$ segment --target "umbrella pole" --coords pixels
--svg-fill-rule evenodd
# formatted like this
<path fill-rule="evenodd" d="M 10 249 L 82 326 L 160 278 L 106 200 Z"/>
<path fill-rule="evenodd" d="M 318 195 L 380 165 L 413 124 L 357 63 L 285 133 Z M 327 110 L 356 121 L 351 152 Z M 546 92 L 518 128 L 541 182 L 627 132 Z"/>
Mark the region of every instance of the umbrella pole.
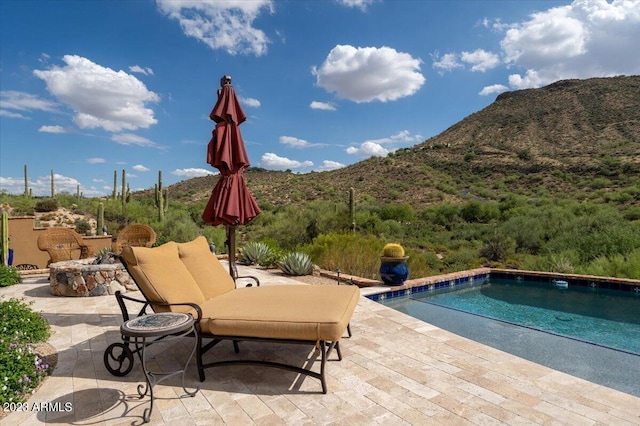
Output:
<path fill-rule="evenodd" d="M 227 235 L 227 239 L 226 243 L 228 248 L 229 264 L 229 273 L 235 281 L 238 275 L 237 271 L 235 254 L 236 240 L 235 226 L 226 226 Z"/>

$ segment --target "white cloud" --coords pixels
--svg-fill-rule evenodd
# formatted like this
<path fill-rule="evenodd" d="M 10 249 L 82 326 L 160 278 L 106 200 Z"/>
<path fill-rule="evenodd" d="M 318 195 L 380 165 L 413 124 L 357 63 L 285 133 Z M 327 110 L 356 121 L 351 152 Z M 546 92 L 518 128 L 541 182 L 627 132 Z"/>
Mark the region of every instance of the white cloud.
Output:
<path fill-rule="evenodd" d="M 610 2 L 604 1 L 575 1 L 569 5 L 554 8 L 531 15 L 529 20 L 511 25 L 500 43 L 508 66 L 516 66 L 524 68 L 524 74 L 514 74 L 509 77 L 510 84 L 515 88 L 538 87 L 561 79 L 599 77 L 619 75 L 634 75 L 640 73 L 640 55 L 638 55 L 637 44 L 640 39 L 640 2 L 616 0 Z"/>
<path fill-rule="evenodd" d="M 134 73 L 138 73 L 146 75 L 154 75 L 154 73 L 152 69 L 148 67 L 143 68 L 137 65 L 135 65 L 129 67 L 130 72 Z"/>
<path fill-rule="evenodd" d="M 376 100 L 383 102 L 396 100 L 403 97 L 415 94 L 425 82 L 425 78 L 420 72 L 421 61 L 407 53 L 397 52 L 394 48 L 384 47 L 379 48 L 373 47 L 358 48 L 348 45 L 337 45 L 332 49 L 323 63 L 319 68 L 313 67 L 312 72 L 316 77 L 318 86 L 322 87 L 329 92 L 335 92 L 339 97 L 344 98 L 357 102 L 370 102 Z"/>
<path fill-rule="evenodd" d="M 472 65 L 471 70 L 473 72 L 477 71 L 484 72 L 490 69 L 494 68 L 500 64 L 500 59 L 498 55 L 494 53 L 486 51 L 482 49 L 478 49 L 472 52 L 461 52 L 461 60 Z"/>
<path fill-rule="evenodd" d="M 0 109 L 0 116 L 8 117 L 9 118 L 13 118 L 26 119 L 28 118 L 23 115 L 18 113 L 14 113 L 9 111 Z"/>
<path fill-rule="evenodd" d="M 94 158 L 89 158 L 87 159 L 87 163 L 92 164 L 99 164 L 106 163 L 106 161 L 104 158 L 96 157 L 92 157 Z"/>
<path fill-rule="evenodd" d="M 135 130 L 139 128 L 146 128 L 158 122 L 153 115 L 153 110 L 146 107 L 146 103 L 159 101 L 158 95 L 148 90 L 144 84 L 134 76 L 122 71 L 116 71 L 94 63 L 88 59 L 74 55 L 65 55 L 62 60 L 67 64 L 63 67 L 55 66 L 48 70 L 35 70 L 33 74 L 45 81 L 49 92 L 55 96 L 61 102 L 68 105 L 75 111 L 74 122 L 81 128 L 102 128 L 108 131 Z"/>
<path fill-rule="evenodd" d="M 525 76 L 518 74 L 513 74 L 508 77 L 508 79 L 510 86 L 516 89 L 522 89 L 535 87 L 539 87 L 546 83 L 548 83 L 534 70 L 527 70 Z"/>
<path fill-rule="evenodd" d="M 140 172 L 146 172 L 150 170 L 150 169 L 144 166 L 139 164 L 140 165 L 135 165 L 131 168 L 134 170 Z"/>
<path fill-rule="evenodd" d="M 256 108 L 261 106 L 261 102 L 259 100 L 252 98 L 247 98 L 241 97 L 240 100 L 241 104 L 242 104 L 249 107 L 256 107 Z"/>
<path fill-rule="evenodd" d="M 241 0 L 229 1 L 186 0 L 179 1 L 173 0 L 156 0 L 160 12 L 178 21 L 185 35 L 192 37 L 204 43 L 213 50 L 223 49 L 232 55 L 241 54 L 255 54 L 257 57 L 266 53 L 269 40 L 263 31 L 254 27 L 253 23 L 263 9 L 267 9 L 272 14 L 274 10 L 273 2 L 269 0 L 261 0 L 245 1 Z"/>
<path fill-rule="evenodd" d="M 146 138 L 134 134 L 126 133 L 119 134 L 115 134 L 110 139 L 119 144 L 124 145 L 135 145 L 145 147 L 149 147 L 160 148 L 160 146 Z"/>
<path fill-rule="evenodd" d="M 368 141 L 363 143 L 358 147 L 350 147 L 346 149 L 346 153 L 351 155 L 355 155 L 366 158 L 373 156 L 384 157 L 390 152 L 380 144 L 372 141 Z"/>
<path fill-rule="evenodd" d="M 419 134 L 412 135 L 408 130 L 403 130 L 396 133 L 397 134 L 391 136 L 390 138 L 392 142 L 422 142 L 423 138 L 423 136 Z"/>
<path fill-rule="evenodd" d="M 297 148 L 303 148 L 311 146 L 311 145 L 308 141 L 294 137 L 288 136 L 281 136 L 279 140 L 280 140 L 280 143 L 286 145 Z"/>
<path fill-rule="evenodd" d="M 336 110 L 336 108 L 333 104 L 316 101 L 312 101 L 310 104 L 310 108 L 313 109 L 321 110 L 334 111 Z"/>
<path fill-rule="evenodd" d="M 322 164 L 317 170 L 320 171 L 325 171 L 336 170 L 341 168 L 346 167 L 346 165 L 342 163 L 330 160 L 324 160 Z"/>
<path fill-rule="evenodd" d="M 423 136 L 419 134 L 412 135 L 408 130 L 403 130 L 389 137 L 367 140 L 359 145 L 348 147 L 346 150 L 347 154 L 354 155 L 366 158 L 374 156 L 384 157 L 390 152 L 394 151 L 403 145 L 419 143 L 423 141 Z"/>
<path fill-rule="evenodd" d="M 510 90 L 507 86 L 499 84 L 495 84 L 493 85 L 487 86 L 482 89 L 479 93 L 479 95 L 486 96 L 484 95 L 489 95 L 495 93 L 500 93 Z"/>
<path fill-rule="evenodd" d="M 61 126 L 39 126 L 41 127 L 37 131 L 44 133 L 67 133 L 67 131 Z"/>
<path fill-rule="evenodd" d="M 263 154 L 259 163 L 261 167 L 277 169 L 292 169 L 309 167 L 313 167 L 313 162 L 309 161 L 300 162 L 300 161 L 293 160 L 283 157 L 281 157 L 273 153 L 266 153 Z"/>
<path fill-rule="evenodd" d="M 56 194 L 64 192 L 75 194 L 78 186 L 80 182 L 74 178 L 55 173 L 54 174 L 54 180 L 55 192 Z M 47 175 L 45 176 L 37 177 L 35 181 L 29 180 L 28 184 L 34 195 L 38 196 L 51 195 L 51 175 Z M 85 193 L 82 185 L 80 185 L 80 189 L 86 197 L 92 194 Z M 21 179 L 22 184 L 22 188 L 19 192 L 24 193 L 24 179 Z M 0 186 L 2 186 L 2 180 L 0 177 Z"/>
<path fill-rule="evenodd" d="M 364 11 L 366 10 L 367 6 L 374 3 L 374 0 L 337 0 L 338 2 L 339 3 L 345 6 L 355 8 L 359 8 Z"/>
<path fill-rule="evenodd" d="M 53 102 L 41 99 L 34 95 L 28 93 L 16 91 L 0 91 L 0 109 L 4 111 L 6 110 L 21 111 L 28 111 L 37 110 L 49 112 L 58 112 L 57 110 L 58 104 Z M 12 118 L 25 118 L 20 114 L 6 111 L 3 115 Z"/>
<path fill-rule="evenodd" d="M 210 170 L 199 168 L 187 168 L 185 169 L 177 169 L 171 172 L 171 174 L 182 177 L 190 178 L 199 177 L 218 174 L 219 173 Z"/>
<path fill-rule="evenodd" d="M 439 74 L 443 75 L 445 71 L 449 72 L 457 68 L 462 68 L 463 66 L 458 60 L 456 53 L 450 53 L 444 54 L 441 58 L 438 52 L 435 52 L 431 55 L 433 60 L 432 67 L 437 70 Z"/>

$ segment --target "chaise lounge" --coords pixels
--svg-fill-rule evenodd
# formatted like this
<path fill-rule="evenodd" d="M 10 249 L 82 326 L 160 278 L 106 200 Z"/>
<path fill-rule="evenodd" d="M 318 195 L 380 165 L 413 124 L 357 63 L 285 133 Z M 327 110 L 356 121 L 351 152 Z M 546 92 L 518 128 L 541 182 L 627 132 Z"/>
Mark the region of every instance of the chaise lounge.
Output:
<path fill-rule="evenodd" d="M 339 360 L 342 356 L 340 351 L 339 342 L 346 330 L 359 298 L 359 290 L 356 286 L 340 285 L 285 285 L 237 287 L 234 281 L 210 250 L 207 241 L 203 236 L 186 243 L 169 242 L 157 248 L 123 247 L 122 261 L 145 297 L 145 308 L 148 304 L 156 312 L 184 312 L 192 314 L 196 322 L 197 355 L 197 366 L 200 380 L 204 382 L 206 369 L 211 367 L 238 364 L 257 364 L 281 368 L 320 379 L 323 393 L 327 392 L 325 365 L 331 351 L 335 349 Z M 312 345 L 320 350 L 321 360 L 319 372 L 289 364 L 259 360 L 235 359 L 204 362 L 203 355 L 224 340 L 232 340 L 237 354 L 239 350 L 238 342 L 251 341 L 305 344 Z M 122 299 L 132 300 L 128 296 L 118 295 L 124 318 L 128 319 Z M 108 351 L 113 350 L 112 345 L 104 354 L 107 365 Z"/>

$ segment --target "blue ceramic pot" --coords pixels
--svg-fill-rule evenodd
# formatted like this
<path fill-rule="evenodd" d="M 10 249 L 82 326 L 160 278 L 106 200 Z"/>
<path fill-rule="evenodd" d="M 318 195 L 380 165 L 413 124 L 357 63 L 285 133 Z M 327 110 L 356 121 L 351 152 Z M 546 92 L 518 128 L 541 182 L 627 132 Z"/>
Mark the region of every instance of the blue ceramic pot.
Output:
<path fill-rule="evenodd" d="M 382 262 L 380 268 L 380 274 L 381 278 L 385 284 L 397 286 L 398 285 L 402 285 L 404 281 L 408 278 L 409 271 L 406 262 L 400 261 L 402 262 Z"/>

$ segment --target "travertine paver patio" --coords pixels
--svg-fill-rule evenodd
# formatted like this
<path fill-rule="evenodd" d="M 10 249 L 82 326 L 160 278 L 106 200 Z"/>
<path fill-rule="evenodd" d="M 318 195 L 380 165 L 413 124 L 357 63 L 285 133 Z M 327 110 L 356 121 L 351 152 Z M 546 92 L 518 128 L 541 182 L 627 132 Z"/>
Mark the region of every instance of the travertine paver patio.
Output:
<path fill-rule="evenodd" d="M 207 381 L 198 382 L 195 366 L 191 363 L 187 374 L 188 386 L 200 386 L 201 390 L 194 398 L 180 398 L 183 393 L 178 376 L 155 387 L 156 401 L 150 424 L 210 425 L 279 424 L 312 425 L 427 424 L 503 424 L 640 425 L 640 398 L 603 387 L 527 361 L 455 335 L 385 307 L 362 297 L 351 323 L 353 337 L 342 341 L 343 360 L 328 362 L 328 395 L 320 394 L 320 383 L 315 379 L 298 377 L 293 373 L 262 367 L 225 367 L 207 370 Z M 120 378 L 109 375 L 103 364 L 103 352 L 109 344 L 120 340 L 119 328 L 122 318 L 114 297 L 64 298 L 50 296 L 48 282 L 45 278 L 38 281 L 0 289 L 0 296 L 33 299 L 35 309 L 42 312 L 52 325 L 54 333 L 50 341 L 59 351 L 58 367 L 29 401 L 29 412 L 15 412 L 1 420 L 2 425 L 64 424 L 101 425 L 140 424 L 144 410 L 149 406 L 149 398 L 137 399 L 136 387 L 143 380 L 138 364 L 128 376 Z M 300 364 L 311 362 L 311 349 L 296 345 L 260 345 L 241 342 L 241 356 L 299 360 Z M 170 370 L 178 368 L 188 355 L 191 341 L 180 343 L 159 344 L 149 350 L 155 364 Z M 292 284 L 294 280 L 252 270 L 264 285 Z M 64 407 L 69 401 L 74 411 L 33 411 L 33 407 L 47 402 L 51 407 Z M 212 354 L 235 357 L 230 343 L 220 345 Z"/>

